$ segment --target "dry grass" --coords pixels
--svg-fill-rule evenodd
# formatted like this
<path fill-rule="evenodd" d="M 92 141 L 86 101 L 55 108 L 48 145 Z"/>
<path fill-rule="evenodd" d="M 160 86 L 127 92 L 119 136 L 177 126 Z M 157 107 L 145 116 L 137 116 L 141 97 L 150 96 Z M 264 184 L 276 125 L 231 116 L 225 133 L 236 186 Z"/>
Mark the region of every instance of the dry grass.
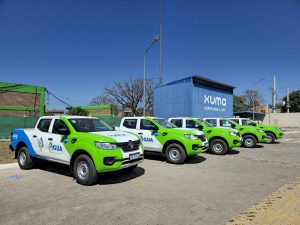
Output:
<path fill-rule="evenodd" d="M 11 151 L 9 147 L 10 142 L 8 141 L 0 141 L 0 164 L 7 163 L 17 162 L 16 161 L 16 159 L 14 159 L 14 152 Z"/>

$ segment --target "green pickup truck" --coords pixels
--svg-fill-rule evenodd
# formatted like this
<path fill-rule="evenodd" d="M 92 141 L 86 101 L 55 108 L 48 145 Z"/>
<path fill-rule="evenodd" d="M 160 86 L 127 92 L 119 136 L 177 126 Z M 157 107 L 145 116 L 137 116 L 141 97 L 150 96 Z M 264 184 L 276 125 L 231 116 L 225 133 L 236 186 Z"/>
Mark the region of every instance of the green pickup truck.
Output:
<path fill-rule="evenodd" d="M 233 121 L 239 124 L 240 125 L 249 126 L 253 126 L 260 129 L 264 130 L 267 136 L 266 144 L 267 143 L 271 144 L 273 143 L 278 139 L 283 137 L 284 134 L 282 130 L 278 127 L 273 125 L 259 124 L 250 119 L 246 118 L 229 118 Z"/>
<path fill-rule="evenodd" d="M 31 129 L 15 129 L 12 133 L 10 148 L 15 154 L 21 169 L 30 169 L 34 166 L 34 162 L 38 159 L 46 160 L 68 165 L 73 170 L 75 179 L 79 184 L 86 185 L 92 185 L 97 181 L 98 173 L 113 171 L 127 168 L 130 170 L 136 168 L 139 163 L 143 161 L 144 157 L 143 147 L 138 136 L 127 132 L 115 130 L 97 118 L 92 117 L 70 116 L 43 116 L 37 122 L 35 128 Z"/>
<path fill-rule="evenodd" d="M 200 130 L 204 132 L 205 136 L 209 142 L 210 150 L 210 152 L 214 154 L 221 155 L 226 154 L 228 150 L 233 148 L 235 147 L 239 147 L 241 144 L 242 139 L 238 131 L 235 129 L 219 127 L 215 127 L 210 124 L 207 122 L 199 118 L 181 117 L 176 117 L 172 118 L 169 118 L 168 121 L 172 123 L 178 127 L 184 128 L 195 129 Z"/>
<path fill-rule="evenodd" d="M 227 118 L 204 118 L 205 121 L 208 122 L 214 126 L 218 127 L 222 127 L 233 128 L 237 129 L 238 131 L 241 135 L 243 139 L 242 143 L 244 147 L 249 148 L 254 148 L 257 144 L 258 143 L 265 143 L 266 141 L 266 134 L 263 129 L 254 127 L 240 125 Z"/>
<path fill-rule="evenodd" d="M 209 146 L 208 142 L 203 133 L 203 132 L 192 129 L 184 129 L 178 128 L 174 125 L 166 120 L 162 118 L 152 117 L 123 117 L 120 126 L 115 128 L 125 131 L 133 133 L 140 136 L 142 142 L 144 146 L 145 153 L 149 152 L 153 153 L 157 153 L 166 157 L 166 158 L 169 163 L 178 164 L 184 163 L 187 157 L 195 156 L 196 155 L 207 150 Z"/>

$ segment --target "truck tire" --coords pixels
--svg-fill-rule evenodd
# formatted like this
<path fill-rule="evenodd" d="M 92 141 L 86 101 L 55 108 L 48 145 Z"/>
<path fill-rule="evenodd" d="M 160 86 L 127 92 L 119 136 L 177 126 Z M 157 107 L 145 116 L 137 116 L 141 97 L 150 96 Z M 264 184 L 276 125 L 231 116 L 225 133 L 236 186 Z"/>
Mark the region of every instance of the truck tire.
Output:
<path fill-rule="evenodd" d="M 266 143 L 269 144 L 273 144 L 274 143 L 276 139 L 274 135 L 275 134 L 269 133 L 271 132 L 266 132 L 267 138 L 265 139 L 267 139 Z"/>
<path fill-rule="evenodd" d="M 84 154 L 80 154 L 75 160 L 73 169 L 74 173 L 74 176 L 77 182 L 78 183 L 84 185 L 93 185 L 97 181 L 98 177 L 97 171 L 95 169 L 94 164 L 90 157 Z"/>
<path fill-rule="evenodd" d="M 227 153 L 228 149 L 228 147 L 224 140 L 218 139 L 216 139 L 214 140 L 210 143 L 210 151 L 214 154 L 219 155 L 223 155 Z"/>
<path fill-rule="evenodd" d="M 169 145 L 168 145 L 166 149 L 165 155 L 168 162 L 174 164 L 182 164 L 185 160 L 187 156 L 185 151 L 181 145 L 174 143 Z"/>
<path fill-rule="evenodd" d="M 243 138 L 243 146 L 247 148 L 254 148 L 256 146 L 257 142 L 255 137 L 251 135 L 245 135 Z"/>
<path fill-rule="evenodd" d="M 20 148 L 18 152 L 18 158 L 17 156 L 19 166 L 22 170 L 23 169 L 27 170 L 33 168 L 34 164 L 32 157 L 30 156 L 28 151 L 27 147 L 24 146 Z"/>

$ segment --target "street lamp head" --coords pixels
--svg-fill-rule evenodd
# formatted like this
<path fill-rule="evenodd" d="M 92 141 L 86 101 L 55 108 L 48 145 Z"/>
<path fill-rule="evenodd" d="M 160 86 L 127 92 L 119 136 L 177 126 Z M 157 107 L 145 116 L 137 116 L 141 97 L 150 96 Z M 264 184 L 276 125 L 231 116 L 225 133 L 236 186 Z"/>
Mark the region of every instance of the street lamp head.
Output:
<path fill-rule="evenodd" d="M 160 40 L 160 35 L 156 35 L 154 38 L 154 41 L 156 41 Z"/>

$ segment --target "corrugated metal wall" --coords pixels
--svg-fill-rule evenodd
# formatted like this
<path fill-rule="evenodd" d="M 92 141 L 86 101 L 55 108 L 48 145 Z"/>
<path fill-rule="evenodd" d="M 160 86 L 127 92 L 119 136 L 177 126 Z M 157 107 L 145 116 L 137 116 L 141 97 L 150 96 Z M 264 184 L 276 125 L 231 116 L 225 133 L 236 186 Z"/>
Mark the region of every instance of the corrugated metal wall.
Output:
<path fill-rule="evenodd" d="M 154 116 L 165 118 L 180 116 L 189 117 L 233 117 L 233 95 L 230 93 L 212 88 L 207 87 L 192 83 L 192 77 L 181 80 L 173 82 L 161 87 L 155 89 L 154 96 Z"/>
<path fill-rule="evenodd" d="M 155 89 L 154 96 L 154 116 L 166 118 L 173 116 L 186 116 L 192 114 L 192 103 L 191 99 L 192 93 L 192 78 L 188 78 L 179 82 L 175 82 L 170 85 L 163 86 Z"/>
<path fill-rule="evenodd" d="M 193 84 L 192 99 L 192 112 L 191 116 L 204 118 L 207 117 L 232 117 L 233 115 L 233 95 L 230 93 L 212 88 L 196 84 Z"/>

